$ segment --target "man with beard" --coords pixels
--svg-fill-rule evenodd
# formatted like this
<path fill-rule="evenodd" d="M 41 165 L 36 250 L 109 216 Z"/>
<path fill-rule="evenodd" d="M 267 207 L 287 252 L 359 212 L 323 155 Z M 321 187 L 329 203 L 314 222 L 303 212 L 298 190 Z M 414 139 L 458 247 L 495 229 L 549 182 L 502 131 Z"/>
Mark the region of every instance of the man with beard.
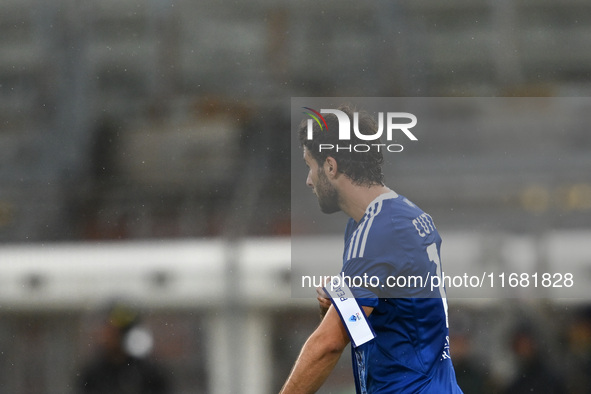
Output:
<path fill-rule="evenodd" d="M 406 198 L 398 194 L 384 185 L 382 171 L 383 155 L 376 145 L 366 152 L 357 152 L 353 149 L 321 149 L 339 144 L 339 121 L 336 115 L 324 116 L 326 129 L 314 123 L 311 137 L 305 124 L 301 125 L 299 133 L 304 159 L 309 170 L 306 182 L 317 197 L 322 212 L 329 214 L 342 211 L 350 217 L 345 232 L 345 243 L 341 278 L 379 277 L 379 286 L 347 287 L 347 283 L 338 283 L 338 292 L 327 295 L 324 289 L 317 289 L 323 320 L 307 340 L 282 390 L 283 394 L 316 392 L 331 372 L 348 343 L 352 340 L 353 369 L 357 393 L 461 393 L 456 381 L 450 356 L 445 291 L 443 287 L 432 289 L 427 286 L 408 286 L 398 290 L 389 285 L 388 278 L 427 277 L 440 275 L 441 271 L 439 255 L 441 240 L 431 217 Z M 372 118 L 362 112 L 356 120 L 350 107 L 338 108 L 357 124 L 359 132 L 366 135 L 375 135 L 378 129 Z M 351 131 L 351 139 L 345 142 L 352 145 L 365 143 Z M 359 328 L 372 335 L 360 339 Z"/>

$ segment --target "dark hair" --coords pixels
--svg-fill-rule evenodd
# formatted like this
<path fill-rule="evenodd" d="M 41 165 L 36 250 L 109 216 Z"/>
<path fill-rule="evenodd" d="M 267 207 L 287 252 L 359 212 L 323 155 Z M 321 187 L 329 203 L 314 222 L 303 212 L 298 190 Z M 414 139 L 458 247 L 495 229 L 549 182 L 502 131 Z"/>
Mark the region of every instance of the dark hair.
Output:
<path fill-rule="evenodd" d="M 327 157 L 333 157 L 337 163 L 338 171 L 346 175 L 354 184 L 368 186 L 383 184 L 383 175 L 382 170 L 383 156 L 381 151 L 374 146 L 366 152 L 357 152 L 352 149 L 344 149 L 320 150 L 320 144 L 343 145 L 343 141 L 339 141 L 339 124 L 336 114 L 327 114 L 323 116 L 326 121 L 326 126 L 323 131 L 317 123 L 313 121 L 313 136 L 312 140 L 307 140 L 307 119 L 300 124 L 299 133 L 299 138 L 301 146 L 306 148 L 319 165 L 323 164 Z M 376 134 L 377 126 L 373 118 L 365 112 L 359 112 L 358 129 L 360 133 L 367 135 Z M 341 106 L 337 109 L 345 113 L 351 121 L 351 138 L 347 145 L 367 144 L 367 142 L 358 138 L 353 131 L 353 112 L 357 112 L 347 106 Z M 377 139 L 372 144 L 381 143 Z"/>

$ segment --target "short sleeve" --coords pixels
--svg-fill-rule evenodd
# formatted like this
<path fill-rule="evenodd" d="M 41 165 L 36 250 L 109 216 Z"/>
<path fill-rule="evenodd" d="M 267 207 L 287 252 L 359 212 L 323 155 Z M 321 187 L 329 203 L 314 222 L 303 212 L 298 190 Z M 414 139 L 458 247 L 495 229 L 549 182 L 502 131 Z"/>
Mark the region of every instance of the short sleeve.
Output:
<path fill-rule="evenodd" d="M 360 258 L 356 258 L 350 260 L 345 264 L 341 273 L 341 280 L 345 282 L 350 289 L 357 300 L 358 304 L 364 306 L 376 307 L 380 296 L 382 279 L 388 275 L 388 271 L 387 264 L 377 264 L 369 259 Z"/>

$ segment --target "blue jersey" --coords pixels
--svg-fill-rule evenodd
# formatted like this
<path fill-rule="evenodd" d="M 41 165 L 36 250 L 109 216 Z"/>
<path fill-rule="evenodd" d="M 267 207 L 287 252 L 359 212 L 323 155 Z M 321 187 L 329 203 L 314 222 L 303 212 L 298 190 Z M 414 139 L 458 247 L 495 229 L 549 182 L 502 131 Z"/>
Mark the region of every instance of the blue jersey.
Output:
<path fill-rule="evenodd" d="M 346 229 L 342 276 L 350 279 L 352 291 L 360 305 L 374 308 L 368 319 L 376 335 L 374 339 L 352 350 L 353 364 L 357 393 L 461 393 L 456 381 L 450 356 L 447 317 L 447 306 L 444 289 L 437 286 L 431 288 L 430 278 L 441 273 L 439 255 L 441 239 L 430 216 L 404 197 L 392 192 L 380 196 L 370 204 L 359 224 L 350 219 Z"/>

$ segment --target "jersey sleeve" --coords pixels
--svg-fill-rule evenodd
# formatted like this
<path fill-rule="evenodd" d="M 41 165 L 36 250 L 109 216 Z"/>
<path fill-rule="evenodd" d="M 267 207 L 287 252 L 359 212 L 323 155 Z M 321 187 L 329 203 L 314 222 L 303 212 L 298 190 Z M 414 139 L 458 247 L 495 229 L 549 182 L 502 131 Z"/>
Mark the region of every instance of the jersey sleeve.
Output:
<path fill-rule="evenodd" d="M 343 269 L 341 275 L 342 280 L 349 286 L 359 305 L 373 307 L 377 306 L 381 291 L 383 278 L 387 276 L 388 268 L 388 264 L 382 263 L 375 263 L 369 259 L 359 258 L 348 260 Z"/>

